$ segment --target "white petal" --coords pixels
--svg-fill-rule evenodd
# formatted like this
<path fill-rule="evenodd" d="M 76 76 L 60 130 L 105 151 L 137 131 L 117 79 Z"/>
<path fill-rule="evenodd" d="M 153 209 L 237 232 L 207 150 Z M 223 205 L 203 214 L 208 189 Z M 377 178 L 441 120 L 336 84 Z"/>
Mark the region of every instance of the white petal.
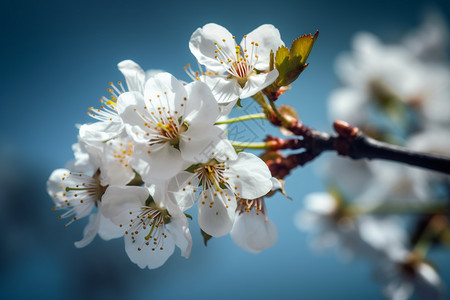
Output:
<path fill-rule="evenodd" d="M 190 256 L 192 245 L 192 238 L 189 230 L 188 223 L 185 216 L 181 218 L 175 218 L 172 214 L 171 222 L 166 225 L 167 230 L 170 235 L 174 240 L 175 244 L 181 249 L 181 255 L 187 258 Z"/>
<path fill-rule="evenodd" d="M 183 134 L 183 138 L 180 142 L 180 149 L 184 160 L 194 163 L 202 162 L 204 163 L 214 157 L 216 153 L 222 152 L 229 150 L 224 148 L 226 146 L 222 140 L 226 140 L 225 134 L 222 129 L 218 128 L 217 126 L 209 125 L 196 124 L 189 127 L 189 129 Z M 232 150 L 235 153 L 234 147 Z"/>
<path fill-rule="evenodd" d="M 129 166 L 127 167 L 117 159 L 106 161 L 101 170 L 101 175 L 100 173 L 101 183 L 103 186 L 110 185 L 125 185 L 131 181 L 135 176 L 133 169 Z"/>
<path fill-rule="evenodd" d="M 242 89 L 238 83 L 236 79 L 232 78 L 228 79 L 222 76 L 205 76 L 201 78 L 208 86 L 211 90 L 216 100 L 220 106 L 225 106 L 232 105 L 231 108 L 233 107 L 239 98 Z"/>
<path fill-rule="evenodd" d="M 181 152 L 165 142 L 159 150 L 155 151 L 147 152 L 149 148 L 141 145 L 136 145 L 133 159 L 131 163 L 134 169 L 141 175 L 144 182 L 149 183 L 153 182 L 155 180 L 168 180 L 182 170 L 186 169 L 191 163 L 184 161 L 181 156 Z"/>
<path fill-rule="evenodd" d="M 355 126 L 366 123 L 368 118 L 368 108 L 369 102 L 367 97 L 360 91 L 353 88 L 340 88 L 333 91 L 330 95 L 328 101 L 329 119 L 334 121 L 335 120 L 344 120 L 350 123 Z"/>
<path fill-rule="evenodd" d="M 284 187 L 283 186 L 279 180 L 277 178 L 273 177 L 271 178 L 272 186 L 272 191 L 279 190 L 280 190 Z"/>
<path fill-rule="evenodd" d="M 143 92 L 143 89 L 146 75 L 142 68 L 138 64 L 131 60 L 126 60 L 119 62 L 118 67 L 124 76 L 128 87 L 128 91 L 134 91 Z"/>
<path fill-rule="evenodd" d="M 210 23 L 196 30 L 192 35 L 189 43 L 189 47 L 192 53 L 197 59 L 199 63 L 205 65 L 210 70 L 216 72 L 222 72 L 227 69 L 215 58 L 217 48 L 214 43 L 216 42 L 218 47 L 222 47 L 222 51 L 232 58 L 235 54 L 235 43 L 231 33 L 223 27 L 214 23 Z"/>
<path fill-rule="evenodd" d="M 143 127 L 146 121 L 142 120 L 142 115 L 148 116 L 149 112 L 145 108 L 145 102 L 142 94 L 135 92 L 128 92 L 120 95 L 117 102 L 117 109 L 119 114 L 123 121 L 127 125 L 126 129 L 128 134 L 132 139 L 138 143 L 146 143 L 147 139 L 145 136 L 146 132 Z"/>
<path fill-rule="evenodd" d="M 263 89 L 275 81 L 278 76 L 278 70 L 275 69 L 267 73 L 262 73 L 249 76 L 247 81 L 244 87 L 241 92 L 240 97 L 242 99 L 253 96 L 255 94 Z"/>
<path fill-rule="evenodd" d="M 271 190 L 272 186 L 271 178 L 272 178 L 270 171 L 265 163 L 258 157 L 250 153 L 240 152 L 237 159 L 233 161 L 228 161 L 227 164 L 230 169 L 223 173 L 229 178 L 228 183 L 234 191 L 239 193 L 239 198 L 254 199 L 264 196 Z"/>
<path fill-rule="evenodd" d="M 215 123 L 217 119 L 219 114 L 219 110 L 218 105 L 212 93 L 208 86 L 204 82 L 196 81 L 185 86 L 188 96 L 188 98 L 185 104 L 185 108 L 183 118 L 184 121 L 188 122 L 189 125 L 201 124 L 205 126 L 211 126 Z"/>
<path fill-rule="evenodd" d="M 113 239 L 118 238 L 123 236 L 123 231 L 120 227 L 115 224 L 110 220 L 102 215 L 100 217 L 100 222 L 98 232 L 98 234 L 102 239 L 107 241 Z"/>
<path fill-rule="evenodd" d="M 87 151 L 86 147 L 86 143 L 82 142 L 79 142 L 72 145 L 72 149 L 74 153 L 74 160 L 69 163 L 71 164 L 66 165 L 66 169 L 68 169 L 76 172 L 93 174 L 97 170 L 100 165 L 100 159 L 98 159 L 101 154 L 97 156 L 97 151 L 92 155 Z"/>
<path fill-rule="evenodd" d="M 71 175 L 71 171 L 66 169 L 56 169 L 51 174 L 47 182 L 47 191 L 50 196 L 58 208 L 66 208 L 69 210 L 65 213 L 69 215 L 74 213 L 78 219 L 85 217 L 91 212 L 97 199 L 96 196 L 86 191 L 80 191 L 79 196 L 75 193 L 66 191 L 66 187 L 74 187 L 78 185 L 83 181 L 83 183 L 87 183 L 87 185 L 96 184 L 95 180 L 89 176 L 82 176 L 80 177 Z M 81 181 L 76 181 L 77 179 L 81 179 Z M 66 206 L 69 202 L 70 206 Z M 80 200 L 84 200 L 81 203 Z M 63 214 L 62 217 L 66 217 Z"/>
<path fill-rule="evenodd" d="M 237 154 L 235 149 L 232 145 L 228 139 L 222 138 L 215 146 L 215 150 L 214 156 L 218 161 L 235 160 L 237 159 Z"/>
<path fill-rule="evenodd" d="M 274 245 L 278 238 L 278 231 L 275 224 L 271 221 L 266 219 L 264 214 L 252 210 L 248 212 L 243 212 L 237 216 L 232 230 L 230 234 L 234 242 L 243 249 L 252 253 L 258 253 Z"/>
<path fill-rule="evenodd" d="M 79 134 L 81 139 L 87 142 L 103 142 L 113 138 L 119 135 L 123 132 L 124 127 L 123 123 L 118 121 L 105 121 L 103 122 L 98 122 L 90 124 L 85 124 L 80 127 Z"/>
<path fill-rule="evenodd" d="M 144 98 L 147 102 L 150 98 L 152 106 L 148 105 L 151 110 L 153 106 L 157 108 L 160 107 L 165 107 L 166 111 L 170 111 L 172 116 L 174 113 L 174 111 L 182 111 L 181 103 L 183 104 L 188 95 L 182 83 L 169 73 L 165 72 L 154 75 L 156 76 L 149 78 L 145 85 Z"/>
<path fill-rule="evenodd" d="M 74 243 L 75 247 L 80 248 L 82 248 L 86 246 L 92 242 L 96 235 L 98 231 L 100 222 L 100 218 L 101 214 L 97 213 L 98 214 L 92 214 L 90 215 L 88 224 L 86 226 L 83 231 L 83 239 Z"/>
<path fill-rule="evenodd" d="M 306 196 L 304 200 L 304 204 L 306 209 L 312 212 L 319 214 L 329 214 L 333 212 L 337 207 L 337 205 L 336 201 L 330 194 L 326 193 L 311 193 Z"/>
<path fill-rule="evenodd" d="M 152 244 L 147 246 L 145 243 L 146 242 L 145 237 L 148 233 L 141 230 L 139 233 L 134 235 L 134 241 L 129 234 L 124 236 L 125 248 L 127 254 L 132 262 L 138 265 L 142 269 L 147 267 L 150 269 L 154 269 L 162 266 L 173 253 L 175 248 L 175 244 L 174 241 L 170 235 L 167 235 L 167 238 L 162 238 L 163 244 L 157 245 L 158 247 Z M 154 251 L 153 252 L 152 247 L 154 247 Z M 162 250 L 159 248 L 162 246 Z"/>
<path fill-rule="evenodd" d="M 62 181 L 61 182 L 61 178 L 65 177 L 64 174 L 69 174 L 70 172 L 69 170 L 65 169 L 55 169 L 51 174 L 47 182 L 47 191 L 50 197 L 56 201 L 57 201 L 58 197 L 53 197 L 56 195 L 62 191 L 60 190 L 62 190 L 60 186 Z"/>
<path fill-rule="evenodd" d="M 121 225 L 128 224 L 130 220 L 130 216 L 137 212 L 141 212 L 141 208 L 149 196 L 149 192 L 147 188 L 134 186 L 111 186 L 107 188 L 105 193 L 102 198 L 102 203 L 101 210 L 103 215 L 111 220 L 115 224 L 120 226 Z M 132 214 L 128 213 L 132 211 Z"/>
<path fill-rule="evenodd" d="M 183 171 L 175 176 L 171 179 L 168 186 L 168 190 L 169 198 L 176 202 L 180 209 L 184 211 L 192 207 L 195 202 L 196 198 L 196 194 L 194 191 L 198 186 L 200 182 L 198 178 L 195 174 Z"/>
<path fill-rule="evenodd" d="M 280 33 L 277 28 L 269 24 L 265 24 L 260 26 L 248 34 L 246 39 L 247 41 L 247 48 L 248 50 L 252 41 L 259 44 L 257 48 L 258 61 L 254 68 L 260 70 L 265 70 L 269 69 L 270 53 L 271 49 L 276 54 L 277 49 L 284 44 L 281 38 Z M 244 38 L 241 43 L 242 50 L 246 47 Z"/>
<path fill-rule="evenodd" d="M 425 263 L 421 263 L 418 267 L 417 269 L 418 275 L 423 282 L 424 287 L 422 287 L 424 290 L 426 285 L 429 289 L 434 289 L 438 288 L 438 289 L 442 287 L 442 281 L 435 269 L 434 269 L 429 265 Z"/>
<path fill-rule="evenodd" d="M 231 230 L 234 222 L 235 212 L 237 205 L 236 200 L 232 191 L 225 189 L 215 197 L 211 193 L 209 188 L 207 191 L 208 199 L 202 198 L 204 194 L 201 194 L 198 203 L 198 222 L 201 229 L 208 234 L 215 237 L 219 237 L 228 234 Z"/>

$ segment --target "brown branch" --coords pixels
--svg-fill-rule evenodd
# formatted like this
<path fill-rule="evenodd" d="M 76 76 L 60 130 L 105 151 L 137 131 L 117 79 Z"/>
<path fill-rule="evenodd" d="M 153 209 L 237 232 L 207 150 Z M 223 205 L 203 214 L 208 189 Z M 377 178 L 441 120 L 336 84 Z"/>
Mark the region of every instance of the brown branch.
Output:
<path fill-rule="evenodd" d="M 339 155 L 349 157 L 353 159 L 380 159 L 398 162 L 440 172 L 446 174 L 450 174 L 450 157 L 448 156 L 420 152 L 378 141 L 367 136 L 357 128 L 344 121 L 334 121 L 334 127 L 338 135 L 330 135 L 323 132 L 317 131 L 298 122 L 294 122 L 288 129 L 298 136 L 302 137 L 302 139 L 288 139 L 284 140 L 277 138 L 269 137 L 265 140 L 274 143 L 270 150 L 278 155 L 272 155 L 275 159 L 266 160 L 273 175 L 278 178 L 282 178 L 288 175 L 292 169 L 298 166 L 302 166 L 318 157 L 323 151 L 336 151 Z M 305 151 L 284 157 L 278 150 L 287 149 L 300 149 L 301 147 Z"/>
<path fill-rule="evenodd" d="M 324 151 L 334 150 L 340 155 L 349 157 L 353 159 L 380 159 L 398 162 L 444 173 L 450 175 L 450 157 L 442 155 L 433 154 L 420 152 L 394 145 L 378 141 L 367 136 L 357 128 L 344 121 L 335 121 L 334 127 L 338 135 L 332 136 L 307 128 L 303 129 L 305 135 L 303 135 L 305 140 L 311 140 L 310 145 L 312 149 L 307 149 L 318 155 Z M 303 154 L 297 154 L 301 157 Z"/>

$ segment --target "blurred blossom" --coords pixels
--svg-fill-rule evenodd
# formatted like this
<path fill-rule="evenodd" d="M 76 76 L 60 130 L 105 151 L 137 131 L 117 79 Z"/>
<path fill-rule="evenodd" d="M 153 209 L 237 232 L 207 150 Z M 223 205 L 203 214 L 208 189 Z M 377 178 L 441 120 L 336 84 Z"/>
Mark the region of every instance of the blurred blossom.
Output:
<path fill-rule="evenodd" d="M 436 21 L 429 19 L 416 33 L 407 37 L 403 43 L 387 45 L 381 42 L 375 35 L 365 32 L 358 33 L 354 38 L 352 52 L 340 55 L 336 61 L 336 73 L 344 85 L 331 93 L 329 100 L 330 118 L 347 120 L 354 125 L 362 127 L 370 127 L 372 122 L 380 121 L 380 112 L 395 121 L 397 127 L 408 133 L 417 121 L 409 114 L 416 114 L 419 119 L 421 127 L 431 124 L 449 125 L 448 113 L 450 109 L 450 102 L 447 97 L 450 93 L 450 72 L 447 62 L 430 60 L 434 55 L 442 57 L 436 53 L 445 53 L 447 44 L 445 41 L 446 31 L 442 20 Z M 425 33 L 431 35 L 424 38 Z"/>
<path fill-rule="evenodd" d="M 345 211 L 345 207 L 341 201 L 334 196 L 328 193 L 313 193 L 306 196 L 304 200 L 305 206 L 303 210 L 299 211 L 295 217 L 295 223 L 298 229 L 306 231 L 310 231 L 314 232 L 311 242 L 313 248 L 320 250 L 332 247 L 339 245 L 342 249 L 344 255 L 353 255 L 361 248 L 362 242 L 357 232 L 354 218 Z"/>
<path fill-rule="evenodd" d="M 416 259 L 414 255 L 405 251 L 402 255 L 380 262 L 375 273 L 375 277 L 385 285 L 383 291 L 387 298 L 393 300 L 402 300 L 409 299 L 415 291 L 422 299 L 445 299 L 443 283 L 440 277 L 434 268 L 428 263 Z"/>
<path fill-rule="evenodd" d="M 321 247 L 338 245 L 346 252 L 368 259 L 376 264 L 376 278 L 384 284 L 384 294 L 389 299 L 408 299 L 415 293 L 424 299 L 443 299 L 443 283 L 438 273 L 427 260 L 426 255 L 433 238 L 441 230 L 431 227 L 433 215 L 440 212 L 437 208 L 448 207 L 450 198 L 449 180 L 448 176 L 414 167 L 380 160 L 367 160 L 351 161 L 347 158 L 329 156 L 319 168 L 319 173 L 326 183 L 330 193 L 315 193 L 305 196 L 304 209 L 298 212 L 295 222 L 300 229 L 314 232 L 313 245 Z M 447 26 L 440 15 L 434 13 L 427 16 L 422 26 L 408 34 L 396 44 L 385 44 L 377 36 L 363 31 L 355 35 L 351 52 L 342 54 L 336 60 L 336 73 L 343 85 L 331 92 L 328 103 L 330 120 L 345 120 L 358 127 L 366 134 L 376 139 L 408 147 L 415 150 L 450 155 L 450 66 L 447 60 L 448 32 Z M 417 213 L 431 214 L 425 222 L 417 217 Z M 408 229 L 419 227 L 419 237 Z"/>

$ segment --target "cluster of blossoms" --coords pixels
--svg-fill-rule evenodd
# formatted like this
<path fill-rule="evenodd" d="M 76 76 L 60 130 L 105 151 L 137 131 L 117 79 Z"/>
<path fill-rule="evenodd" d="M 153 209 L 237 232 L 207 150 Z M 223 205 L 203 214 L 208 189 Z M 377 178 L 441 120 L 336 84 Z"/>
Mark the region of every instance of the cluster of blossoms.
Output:
<path fill-rule="evenodd" d="M 280 190 L 284 195 L 283 180 L 294 168 L 312 160 L 320 153 L 316 147 L 330 144 L 331 136 L 321 139 L 311 129 L 303 125 L 294 109 L 284 104 L 278 109 L 274 102 L 286 92 L 307 66 L 307 60 L 318 34 L 302 36 L 293 41 L 290 49 L 285 46 L 277 29 L 271 25 L 263 25 L 244 36 L 239 44 L 231 33 L 218 24 L 208 24 L 192 33 L 189 46 L 199 65 L 197 72 L 188 65 L 185 69 L 192 82 L 186 83 L 165 72 L 145 72 L 134 61 L 126 60 L 117 64 L 127 83 L 110 84 L 109 97 L 102 97 L 100 108 L 90 108 L 88 114 L 97 122 L 80 125 L 78 140 L 73 146 L 74 158 L 65 168 L 54 170 L 47 183 L 47 189 L 55 204 L 54 210 L 65 210 L 58 218 L 68 218 L 68 223 L 89 216 L 83 239 L 74 244 L 78 247 L 86 247 L 97 235 L 106 240 L 123 237 L 128 257 L 141 268 L 156 268 L 164 264 L 178 246 L 186 259 L 191 254 L 192 242 L 187 211 L 197 204 L 199 226 L 205 240 L 230 234 L 235 243 L 249 252 L 257 253 L 273 245 L 278 237 L 277 227 L 268 219 L 265 198 Z M 435 298 L 441 297 L 444 285 L 437 272 L 426 259 L 427 251 L 432 244 L 450 244 L 449 210 L 450 202 L 449 178 L 442 175 L 387 162 L 350 161 L 335 157 L 326 161 L 324 169 L 330 192 L 309 194 L 305 200 L 305 207 L 294 220 L 300 229 L 319 231 L 313 244 L 322 247 L 338 243 L 350 254 L 376 259 L 378 278 L 386 283 L 385 292 L 388 298 L 398 300 L 409 298 L 413 292 Z M 332 93 L 329 104 L 332 119 L 345 119 L 376 139 L 427 152 L 450 153 L 450 125 L 449 121 L 450 69 L 440 60 L 432 60 L 430 53 L 442 53 L 443 28 L 429 23 L 399 45 L 385 46 L 373 35 L 361 34 L 356 37 L 354 52 L 338 59 L 338 74 L 345 85 Z M 263 143 L 246 143 L 228 140 L 228 129 L 223 125 L 259 118 L 266 118 L 284 134 L 296 137 L 285 139 L 268 136 Z M 261 107 L 263 113 L 228 119 L 229 113 L 247 97 L 252 97 Z M 405 221 L 398 213 L 413 214 L 427 212 L 426 217 Z M 242 149 L 266 149 L 260 158 Z M 337 130 L 332 149 L 342 154 L 336 146 L 343 135 Z M 285 157 L 280 150 L 303 150 Z M 405 229 L 407 222 L 412 228 L 410 237 Z"/>
<path fill-rule="evenodd" d="M 83 239 L 75 243 L 76 247 L 83 247 L 89 244 L 97 234 L 103 239 L 124 238 L 126 252 L 131 260 L 142 268 L 156 268 L 164 264 L 177 246 L 186 259 L 190 254 L 192 242 L 186 211 L 197 202 L 198 212 L 198 223 L 205 236 L 218 237 L 231 233 L 236 244 L 249 251 L 256 253 L 275 244 L 278 234 L 275 225 L 267 219 L 264 198 L 268 193 L 281 188 L 280 182 L 272 176 L 265 162 L 253 154 L 236 151 L 227 137 L 227 130 L 215 123 L 227 116 L 240 99 L 252 96 L 273 83 L 278 76 L 278 72 L 271 63 L 271 54 L 284 45 L 276 28 L 271 25 L 263 25 L 243 37 L 241 43 L 237 44 L 234 37 L 224 28 L 216 24 L 208 24 L 193 33 L 189 45 L 194 56 L 207 71 L 186 70 L 194 81 L 186 83 L 165 72 L 148 74 L 132 60 L 119 62 L 118 67 L 127 83 L 110 84 L 109 97 L 102 97 L 100 108 L 90 108 L 88 114 L 97 122 L 80 125 L 77 143 L 73 145 L 74 159 L 66 168 L 53 171 L 47 183 L 47 191 L 55 203 L 54 210 L 65 210 L 58 218 L 68 218 L 68 223 L 89 216 Z"/>
<path fill-rule="evenodd" d="M 312 193 L 306 197 L 304 209 L 297 214 L 296 222 L 300 230 L 317 231 L 312 240 L 314 246 L 322 248 L 338 244 L 342 248 L 344 254 L 367 258 L 377 263 L 376 277 L 385 285 L 384 292 L 387 298 L 398 300 L 410 298 L 414 292 L 425 299 L 444 299 L 442 281 L 435 267 L 428 261 L 427 250 L 432 246 L 450 245 L 450 234 L 448 214 L 450 203 L 449 177 L 432 172 L 388 162 L 349 161 L 338 157 L 329 157 L 320 171 L 329 184 L 329 192 Z M 374 138 L 420 151 L 450 154 L 450 84 L 450 67 L 442 54 L 446 52 L 444 42 L 448 33 L 438 17 L 433 15 L 421 28 L 396 45 L 384 45 L 374 34 L 360 33 L 354 37 L 353 51 L 338 58 L 336 68 L 343 86 L 332 92 L 329 101 L 329 112 L 332 120 L 339 119 L 349 121 Z M 399 217 L 406 214 L 409 218 Z"/>

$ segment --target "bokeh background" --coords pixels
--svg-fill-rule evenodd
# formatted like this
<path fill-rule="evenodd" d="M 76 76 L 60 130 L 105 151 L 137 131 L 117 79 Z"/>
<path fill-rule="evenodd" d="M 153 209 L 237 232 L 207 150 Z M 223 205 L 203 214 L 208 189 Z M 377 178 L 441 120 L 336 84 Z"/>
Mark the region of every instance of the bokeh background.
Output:
<path fill-rule="evenodd" d="M 302 207 L 302 198 L 309 193 L 323 190 L 324 186 L 315 170 L 321 159 L 293 173 L 287 180 L 287 191 L 293 202 L 278 196 L 268 200 L 269 216 L 279 227 L 279 239 L 276 245 L 258 255 L 247 253 L 235 245 L 229 236 L 212 240 L 204 247 L 196 222 L 191 222 L 194 244 L 191 256 L 187 261 L 176 252 L 163 267 L 155 270 L 142 270 L 128 260 L 121 239 L 105 242 L 98 238 L 86 248 L 76 249 L 72 242 L 81 239 L 84 220 L 63 229 L 64 221 L 57 220 L 56 214 L 51 212 L 52 202 L 45 189 L 45 183 L 52 170 L 64 166 L 72 157 L 71 145 L 76 141 L 77 130 L 74 124 L 91 122 L 86 113 L 88 107 L 97 105 L 100 97 L 107 94 L 108 82 L 123 80 L 115 64 L 124 59 L 133 59 L 145 69 L 163 69 L 184 80 L 189 80 L 182 67 L 195 61 L 188 48 L 189 37 L 195 29 L 211 21 L 223 25 L 238 38 L 264 23 L 274 24 L 280 31 L 287 46 L 298 36 L 320 29 L 320 35 L 309 59 L 310 65 L 281 101 L 295 107 L 305 124 L 328 132 L 332 129 L 326 111 L 326 101 L 330 91 L 339 84 L 333 69 L 334 60 L 340 52 L 350 50 L 352 36 L 361 29 L 376 34 L 385 42 L 395 42 L 408 31 L 419 26 L 427 11 L 436 10 L 450 23 L 450 1 L 194 1 L 24 1 L 2 0 L 0 4 L 0 104 L 0 299 L 7 299 L 249 299 L 378 299 L 382 297 L 381 285 L 373 280 L 373 265 L 366 261 L 345 262 L 336 251 L 317 253 L 309 247 L 307 234 L 297 230 L 293 223 L 294 213 Z M 448 251 L 438 250 L 431 253 L 443 279 L 450 286 L 450 256 Z M 277 134 L 269 125 L 258 122 L 259 134 L 266 132 Z"/>

